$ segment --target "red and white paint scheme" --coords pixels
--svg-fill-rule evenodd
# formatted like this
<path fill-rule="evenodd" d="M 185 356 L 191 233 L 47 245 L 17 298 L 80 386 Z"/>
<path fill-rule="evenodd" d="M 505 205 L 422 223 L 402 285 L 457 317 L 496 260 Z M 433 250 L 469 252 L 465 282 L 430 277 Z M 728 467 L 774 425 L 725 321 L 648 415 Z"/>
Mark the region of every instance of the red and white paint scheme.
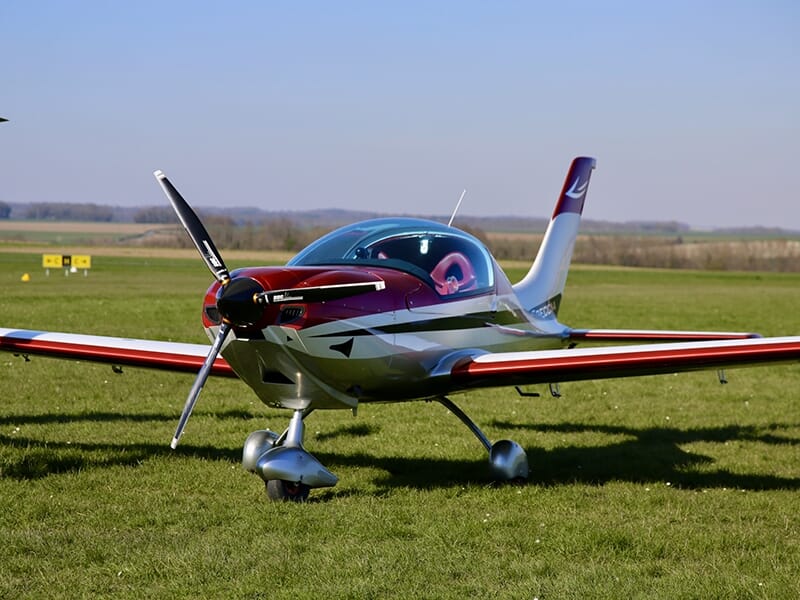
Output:
<path fill-rule="evenodd" d="M 375 219 L 340 228 L 317 240 L 282 267 L 251 267 L 230 272 L 201 221 L 162 172 L 154 174 L 215 279 L 204 295 L 202 320 L 212 346 L 9 329 L 0 329 L 0 349 L 26 355 L 42 355 L 199 373 L 190 391 L 171 446 L 176 446 L 208 375 L 240 377 L 268 405 L 292 410 L 290 424 L 282 434 L 260 429 L 246 438 L 242 465 L 263 477 L 270 498 L 303 500 L 311 488 L 335 485 L 338 479 L 303 447 L 304 420 L 314 409 L 354 409 L 363 402 L 400 402 L 425 399 L 442 402 L 468 426 L 489 452 L 491 475 L 498 480 L 526 479 L 529 469 L 524 449 L 506 439 L 493 443 L 448 397 L 478 387 L 547 384 L 586 379 L 635 376 L 800 361 L 800 337 L 767 338 L 740 332 L 574 329 L 558 322 L 558 313 L 595 159 L 580 156 L 572 162 L 538 253 L 525 277 L 513 285 L 482 242 L 453 226 L 425 220 L 404 218 Z M 574 347 L 595 342 L 605 343 L 604 347 Z"/>

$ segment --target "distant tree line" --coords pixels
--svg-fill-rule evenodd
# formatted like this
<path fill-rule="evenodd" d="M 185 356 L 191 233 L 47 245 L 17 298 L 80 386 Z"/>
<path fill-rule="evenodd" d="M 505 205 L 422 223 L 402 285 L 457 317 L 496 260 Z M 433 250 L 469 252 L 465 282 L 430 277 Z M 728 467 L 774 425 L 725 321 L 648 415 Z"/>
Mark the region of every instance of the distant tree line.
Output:
<path fill-rule="evenodd" d="M 293 252 L 299 251 L 334 228 L 323 226 L 305 227 L 290 219 L 283 217 L 269 218 L 258 221 L 239 224 L 229 217 L 201 213 L 200 216 L 209 233 L 218 247 L 228 249 L 255 250 L 273 250 Z M 164 246 L 191 247 L 191 242 L 183 231 L 177 230 L 173 237 L 163 236 L 159 238 L 158 244 Z M 487 244 L 487 237 L 479 228 L 465 226 L 464 230 L 468 231 Z"/>
<path fill-rule="evenodd" d="M 580 235 L 576 241 L 573 257 L 575 263 L 634 267 L 737 271 L 800 272 L 800 240 L 795 239 L 729 240 L 714 240 L 685 242 L 682 236 L 644 236 L 615 234 L 611 235 Z M 543 236 L 520 236 L 492 233 L 488 246 L 497 260 L 531 261 L 537 252 Z"/>
<path fill-rule="evenodd" d="M 226 249 L 259 250 L 273 250 L 297 252 L 331 229 L 322 227 L 303 228 L 287 218 L 266 219 L 256 223 L 250 222 L 239 224 L 229 217 L 201 214 L 200 216 L 206 228 L 213 239 L 216 246 Z M 192 243 L 183 231 L 177 230 L 173 237 L 159 237 L 158 245 L 168 247 L 191 247 Z"/>
<path fill-rule="evenodd" d="M 0 201 L 0 219 L 8 219 L 11 213 L 11 206 L 4 202 Z"/>
<path fill-rule="evenodd" d="M 800 269 L 800 240 L 783 239 L 685 242 L 682 236 L 643 236 L 614 234 L 610 235 L 582 235 L 577 239 L 573 256 L 574 263 L 637 267 L 724 270 L 796 272 Z M 200 215 L 216 244 L 220 249 L 298 251 L 329 231 L 331 227 L 302 227 L 292 220 L 282 217 L 240 224 L 228 217 L 212 215 Z M 475 227 L 464 228 L 481 240 L 498 260 L 529 262 L 535 257 L 543 236 L 520 234 L 486 233 Z M 176 229 L 174 234 L 160 237 L 147 243 L 169 247 L 191 247 L 191 242 L 182 230 Z"/>
<path fill-rule="evenodd" d="M 98 205 L 93 203 L 33 203 L 28 206 L 25 215 L 25 219 L 43 220 L 76 221 L 109 222 L 113 220 L 113 209 L 109 206 Z"/>
<path fill-rule="evenodd" d="M 151 206 L 137 210 L 133 217 L 134 222 L 140 223 L 164 224 L 169 223 L 179 223 L 174 210 L 170 207 Z"/>

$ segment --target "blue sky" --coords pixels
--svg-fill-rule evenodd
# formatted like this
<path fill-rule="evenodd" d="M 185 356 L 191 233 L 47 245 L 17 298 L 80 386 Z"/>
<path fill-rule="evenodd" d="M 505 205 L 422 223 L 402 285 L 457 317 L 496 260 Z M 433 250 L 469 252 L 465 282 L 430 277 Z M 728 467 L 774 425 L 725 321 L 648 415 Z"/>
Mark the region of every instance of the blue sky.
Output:
<path fill-rule="evenodd" d="M 800 229 L 800 198 L 795 187 L 800 139 L 800 2 L 468 2 L 28 2 L 9 0 L 0 15 L 0 55 L 4 57 L 0 90 L 0 114 L 11 121 L 0 125 L 0 200 L 15 202 L 55 201 L 153 205 L 165 202 L 151 172 L 162 168 L 193 205 L 254 206 L 276 210 L 336 207 L 398 213 L 449 214 L 465 187 L 464 213 L 549 216 L 571 157 L 587 153 L 599 159 L 585 209 L 586 218 L 614 220 L 678 220 L 697 226 L 766 225 Z"/>

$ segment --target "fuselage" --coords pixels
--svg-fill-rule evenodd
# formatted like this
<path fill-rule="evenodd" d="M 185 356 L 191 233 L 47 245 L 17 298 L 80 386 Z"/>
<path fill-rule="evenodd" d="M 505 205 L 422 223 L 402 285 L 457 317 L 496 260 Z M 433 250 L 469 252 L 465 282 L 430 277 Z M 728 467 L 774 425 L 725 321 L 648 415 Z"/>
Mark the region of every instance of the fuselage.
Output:
<path fill-rule="evenodd" d="M 382 219 L 337 230 L 303 251 L 285 267 L 257 267 L 234 271 L 234 278 L 248 277 L 267 290 L 335 285 L 378 280 L 385 282 L 385 289 L 325 302 L 303 303 L 286 302 L 265 307 L 257 322 L 235 327 L 221 354 L 266 404 L 289 408 L 332 408 L 355 407 L 359 402 L 398 401 L 428 398 L 457 391 L 449 371 L 458 360 L 490 352 L 561 347 L 567 329 L 552 315 L 523 310 L 505 274 L 478 240 L 461 231 L 431 222 L 408 219 Z M 208 336 L 214 337 L 221 319 L 215 307 L 221 284 L 213 283 L 205 297 L 203 317 Z"/>

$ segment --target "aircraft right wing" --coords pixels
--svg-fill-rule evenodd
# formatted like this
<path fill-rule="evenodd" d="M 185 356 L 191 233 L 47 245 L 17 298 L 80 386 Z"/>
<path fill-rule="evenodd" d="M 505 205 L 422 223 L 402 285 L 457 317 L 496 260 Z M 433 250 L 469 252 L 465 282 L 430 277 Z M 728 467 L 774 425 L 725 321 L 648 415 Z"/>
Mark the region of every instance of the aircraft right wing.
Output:
<path fill-rule="evenodd" d="M 466 388 L 490 386 L 536 384 L 674 373 L 682 371 L 711 370 L 725 368 L 800 361 L 800 336 L 789 337 L 757 338 L 676 343 L 665 343 L 589 348 L 491 353 L 460 359 L 451 370 L 451 375 L 456 382 Z"/>
<path fill-rule="evenodd" d="M 0 328 L 0 350 L 25 356 L 36 355 L 130 366 L 153 368 L 165 370 L 196 373 L 202 366 L 209 350 L 207 345 L 124 338 L 93 335 Z M 211 375 L 237 377 L 230 365 L 219 356 L 211 366 Z"/>

